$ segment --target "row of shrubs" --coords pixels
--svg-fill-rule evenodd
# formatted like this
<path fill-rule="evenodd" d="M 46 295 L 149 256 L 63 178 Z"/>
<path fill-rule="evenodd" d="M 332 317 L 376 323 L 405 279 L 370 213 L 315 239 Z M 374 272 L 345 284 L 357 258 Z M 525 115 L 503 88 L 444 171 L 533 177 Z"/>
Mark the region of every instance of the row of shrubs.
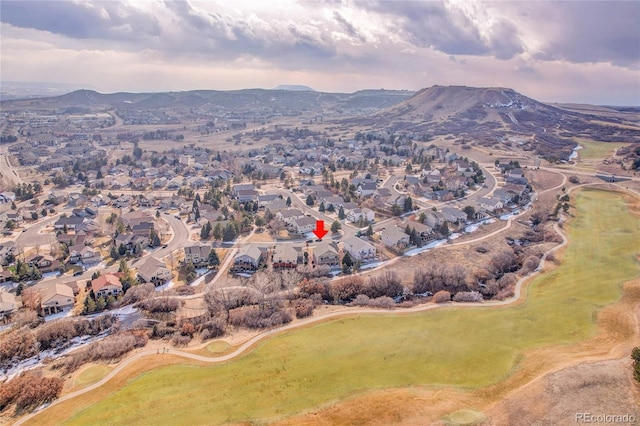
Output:
<path fill-rule="evenodd" d="M 72 339 L 81 336 L 94 336 L 111 329 L 117 328 L 117 317 L 110 315 L 106 315 L 91 319 L 62 319 L 43 324 L 33 330 L 29 326 L 15 327 L 0 335 L 0 367 L 7 368 L 13 363 L 29 358 L 37 354 L 39 350 L 57 349 L 67 347 Z"/>
<path fill-rule="evenodd" d="M 110 361 L 118 359 L 135 348 L 144 347 L 148 340 L 146 333 L 138 331 L 120 331 L 101 340 L 91 344 L 81 351 L 76 351 L 63 359 L 60 366 L 64 369 L 65 374 L 71 373 L 83 364 L 94 361 L 105 360 Z"/>
<path fill-rule="evenodd" d="M 52 401 L 58 397 L 63 387 L 63 379 L 56 377 L 45 377 L 36 372 L 30 371 L 25 372 L 0 386 L 0 411 L 4 410 L 12 403 L 16 403 L 16 414 L 20 414 L 23 410 L 36 407 L 44 403 Z"/>

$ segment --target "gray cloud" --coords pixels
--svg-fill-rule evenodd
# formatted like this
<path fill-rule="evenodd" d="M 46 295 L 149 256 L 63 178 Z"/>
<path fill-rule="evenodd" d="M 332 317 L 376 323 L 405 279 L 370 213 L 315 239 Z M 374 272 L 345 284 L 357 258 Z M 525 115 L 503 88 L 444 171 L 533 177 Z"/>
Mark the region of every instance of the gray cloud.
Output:
<path fill-rule="evenodd" d="M 398 19 L 402 30 L 406 35 L 409 42 L 419 47 L 428 47 L 450 55 L 493 55 L 500 59 L 509 59 L 524 50 L 515 25 L 503 19 L 499 20 L 492 26 L 489 38 L 482 36 L 479 28 L 460 8 L 448 7 L 443 2 L 389 1 L 376 1 L 364 3 L 356 3 L 357 6 Z"/>
<path fill-rule="evenodd" d="M 333 17 L 340 25 L 349 36 L 362 42 L 366 42 L 366 38 L 360 33 L 354 25 L 345 18 L 335 9 L 333 12 Z"/>
<path fill-rule="evenodd" d="M 158 36 L 163 32 L 158 20 L 152 15 L 143 13 L 124 3 L 107 1 L 82 4 L 63 0 L 58 1 L 0 1 L 0 16 L 1 21 L 17 27 L 30 28 L 79 39 L 101 39 L 130 40 L 153 36 Z"/>
<path fill-rule="evenodd" d="M 527 13 L 535 22 L 539 22 L 542 30 L 547 29 L 550 33 L 540 52 L 536 54 L 537 59 L 567 61 L 575 63 L 586 63 L 609 62 L 618 66 L 640 69 L 640 1 L 599 1 L 597 2 L 574 2 L 536 3 Z"/>

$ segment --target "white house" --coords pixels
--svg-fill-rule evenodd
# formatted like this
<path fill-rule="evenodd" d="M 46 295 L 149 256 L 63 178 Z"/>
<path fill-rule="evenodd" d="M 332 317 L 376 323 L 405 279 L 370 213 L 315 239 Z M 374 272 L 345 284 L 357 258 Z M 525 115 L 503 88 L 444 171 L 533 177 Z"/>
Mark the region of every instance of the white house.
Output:
<path fill-rule="evenodd" d="M 505 206 L 503 204 L 499 199 L 489 198 L 481 198 L 477 201 L 480 208 L 487 210 L 485 211 L 493 212 L 501 209 Z"/>
<path fill-rule="evenodd" d="M 353 236 L 348 238 L 343 241 L 343 249 L 349 253 L 351 257 L 355 260 L 364 261 L 370 261 L 376 259 L 376 248 L 371 244 L 356 236 Z"/>
<path fill-rule="evenodd" d="M 371 210 L 367 208 L 355 208 L 346 212 L 346 218 L 351 222 L 358 223 L 361 219 L 367 222 L 373 222 L 375 218 L 375 213 Z"/>

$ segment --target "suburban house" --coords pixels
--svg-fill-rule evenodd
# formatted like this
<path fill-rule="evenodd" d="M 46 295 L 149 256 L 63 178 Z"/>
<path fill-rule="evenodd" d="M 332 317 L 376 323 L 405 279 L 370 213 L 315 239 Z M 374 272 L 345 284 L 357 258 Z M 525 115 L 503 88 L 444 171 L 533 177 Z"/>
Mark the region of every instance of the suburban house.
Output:
<path fill-rule="evenodd" d="M 75 298 L 72 288 L 66 284 L 54 283 L 44 284 L 39 288 L 40 292 L 40 308 L 43 315 L 50 315 L 74 308 Z"/>
<path fill-rule="evenodd" d="M 278 212 L 275 216 L 290 226 L 293 226 L 293 220 L 305 217 L 304 213 L 298 209 L 289 209 Z"/>
<path fill-rule="evenodd" d="M 55 271 L 59 271 L 63 269 L 63 266 L 60 262 L 49 255 L 43 255 L 33 254 L 25 259 L 25 263 L 32 267 L 36 267 L 41 273 L 45 273 Z"/>
<path fill-rule="evenodd" d="M 7 222 L 9 220 L 10 220 L 16 224 L 19 224 L 23 222 L 23 216 L 19 213 L 14 211 L 10 211 L 5 214 Z"/>
<path fill-rule="evenodd" d="M 152 220 L 141 222 L 136 224 L 131 227 L 131 232 L 135 235 L 150 238 L 151 234 L 155 227 Z"/>
<path fill-rule="evenodd" d="M 278 198 L 274 200 L 265 204 L 265 208 L 269 210 L 272 214 L 276 214 L 281 211 L 283 211 L 289 209 L 289 208 L 286 204 L 286 200 L 285 200 Z"/>
<path fill-rule="evenodd" d="M 373 222 L 375 218 L 375 213 L 371 210 L 367 208 L 354 208 L 346 212 L 346 217 L 348 221 L 356 223 L 362 220 L 368 223 Z"/>
<path fill-rule="evenodd" d="M 422 244 L 425 244 L 435 239 L 436 238 L 436 234 L 430 226 L 423 224 L 419 222 L 410 222 L 409 224 L 411 228 L 415 229 L 417 233 L 421 240 Z"/>
<path fill-rule="evenodd" d="M 404 230 L 396 226 L 391 226 L 386 228 L 380 232 L 381 242 L 387 247 L 397 250 L 403 250 L 409 245 L 410 241 L 410 236 L 405 233 Z"/>
<path fill-rule="evenodd" d="M 81 229 L 85 221 L 85 218 L 78 216 L 73 216 L 65 217 L 61 217 L 56 221 L 54 225 L 54 229 L 64 229 L 66 225 L 66 229 Z"/>
<path fill-rule="evenodd" d="M 343 249 L 349 253 L 351 257 L 355 260 L 362 261 L 370 261 L 376 259 L 376 248 L 371 244 L 356 236 L 353 236 L 348 238 L 343 241 Z"/>
<path fill-rule="evenodd" d="M 313 249 L 315 261 L 315 264 L 318 266 L 323 265 L 331 267 L 339 267 L 340 265 L 339 251 L 335 243 L 324 242 L 320 244 Z"/>
<path fill-rule="evenodd" d="M 190 262 L 196 267 L 200 267 L 207 266 L 208 262 L 208 256 L 212 249 L 210 245 L 194 244 L 196 245 L 184 246 L 185 256 L 184 260 L 185 264 Z"/>
<path fill-rule="evenodd" d="M 241 248 L 234 258 L 232 272 L 239 273 L 251 273 L 257 271 L 264 258 L 263 248 L 253 245 L 249 245 Z"/>
<path fill-rule="evenodd" d="M 255 188 L 253 184 L 237 184 L 239 185 L 234 185 L 232 189 L 232 193 L 233 197 L 237 199 L 239 203 L 244 203 L 250 201 L 257 201 L 259 195 Z"/>
<path fill-rule="evenodd" d="M 140 280 L 146 283 L 152 283 L 156 286 L 162 285 L 172 278 L 171 272 L 163 261 L 150 255 L 141 265 L 137 267 L 137 275 Z"/>
<path fill-rule="evenodd" d="M 320 202 L 324 202 L 325 208 L 329 208 L 329 206 L 333 206 L 335 210 L 339 209 L 340 207 L 344 205 L 344 200 L 342 196 L 338 196 L 330 195 L 332 196 L 323 197 Z"/>
<path fill-rule="evenodd" d="M 391 197 L 392 195 L 390 189 L 386 188 L 377 188 L 374 192 L 374 198 L 385 200 Z"/>
<path fill-rule="evenodd" d="M 153 222 L 153 219 L 151 215 L 148 210 L 136 210 L 122 215 L 121 219 L 125 226 L 131 229 L 135 226 L 141 223 L 148 222 Z"/>
<path fill-rule="evenodd" d="M 503 202 L 498 199 L 484 197 L 477 200 L 479 207 L 489 212 L 494 212 L 497 210 L 501 210 L 504 206 Z"/>
<path fill-rule="evenodd" d="M 114 242 L 117 249 L 119 249 L 120 245 L 124 246 L 128 253 L 132 253 L 134 249 L 138 244 L 142 247 L 147 246 L 150 242 L 149 238 L 147 237 L 131 234 L 133 233 L 124 233 L 116 236 Z"/>
<path fill-rule="evenodd" d="M 377 186 L 375 182 L 362 182 L 358 187 L 356 192 L 361 196 L 363 197 L 367 197 L 373 195 L 377 188 Z"/>
<path fill-rule="evenodd" d="M 16 311 L 18 307 L 15 296 L 1 288 L 0 289 L 0 320 L 4 320 L 8 318 L 14 311 Z"/>
<path fill-rule="evenodd" d="M 265 195 L 260 195 L 258 196 L 258 200 L 259 208 L 263 208 L 267 206 L 270 203 L 277 199 L 281 199 L 279 195 L 273 194 L 269 194 Z"/>
<path fill-rule="evenodd" d="M 461 225 L 465 224 L 467 220 L 467 214 L 458 209 L 451 207 L 442 207 L 442 215 L 444 216 L 445 220 L 449 222 L 449 223 Z"/>
<path fill-rule="evenodd" d="M 503 205 L 507 205 L 507 204 L 511 203 L 516 196 L 516 194 L 506 190 L 502 188 L 497 188 L 493 193 L 492 198 L 502 201 Z"/>
<path fill-rule="evenodd" d="M 290 230 L 298 234 L 303 234 L 311 231 L 315 229 L 316 225 L 316 219 L 312 217 L 303 216 L 305 217 L 294 219 L 290 226 Z"/>
<path fill-rule="evenodd" d="M 438 212 L 427 212 L 426 215 L 425 219 L 424 224 L 432 228 L 436 226 L 441 226 L 445 221 L 446 223 L 446 219 L 442 213 Z"/>
<path fill-rule="evenodd" d="M 110 273 L 106 273 L 108 274 L 102 275 L 91 281 L 91 288 L 94 293 L 96 298 L 101 297 L 116 296 L 122 292 L 122 285 L 119 276 L 116 274 Z"/>
<path fill-rule="evenodd" d="M 100 251 L 90 246 L 86 246 L 82 244 L 78 244 L 69 248 L 69 262 L 73 264 L 80 262 L 84 264 L 87 264 L 99 262 L 101 259 L 101 255 Z"/>
<path fill-rule="evenodd" d="M 253 190 L 238 190 L 236 193 L 236 197 L 239 203 L 253 202 L 257 202 L 258 200 L 259 193 L 255 189 Z"/>
<path fill-rule="evenodd" d="M 281 244 L 274 247 L 272 258 L 272 265 L 273 269 L 286 269 L 295 268 L 303 262 L 302 248 L 297 246 L 297 248 L 287 244 Z"/>

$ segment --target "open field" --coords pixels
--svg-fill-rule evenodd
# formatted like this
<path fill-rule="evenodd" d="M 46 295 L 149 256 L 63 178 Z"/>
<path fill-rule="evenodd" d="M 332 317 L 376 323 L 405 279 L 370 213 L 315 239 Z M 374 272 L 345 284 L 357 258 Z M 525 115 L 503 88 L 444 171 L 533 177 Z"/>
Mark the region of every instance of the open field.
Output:
<path fill-rule="evenodd" d="M 596 142 L 580 139 L 577 142 L 584 148 L 578 151 L 578 160 L 601 160 L 605 158 L 610 157 L 613 155 L 614 150 L 622 147 L 628 145 L 624 143 L 612 143 Z"/>
<path fill-rule="evenodd" d="M 453 308 L 415 314 L 381 316 L 365 315 L 331 321 L 278 336 L 263 343 L 257 349 L 235 361 L 211 367 L 201 367 L 187 363 L 154 369 L 130 381 L 116 379 L 98 392 L 115 391 L 96 403 L 95 395 L 84 395 L 54 407 L 32 420 L 32 424 L 58 424 L 68 418 L 67 424 L 108 423 L 112 424 L 169 423 L 209 424 L 255 419 L 275 419 L 360 395 L 367 391 L 413 386 L 443 389 L 452 385 L 464 391 L 499 383 L 521 368 L 528 352 L 555 345 L 564 348 L 593 336 L 596 330 L 597 310 L 620 299 L 623 283 L 638 276 L 638 253 L 640 249 L 640 227 L 637 217 L 630 214 L 621 195 L 597 191 L 582 191 L 575 198 L 579 213 L 570 226 L 570 243 L 564 254 L 563 265 L 531 282 L 525 301 L 506 307 L 457 309 Z M 633 332 L 622 322 L 618 327 L 619 339 L 628 338 Z M 537 364 L 549 367 L 543 360 Z"/>

